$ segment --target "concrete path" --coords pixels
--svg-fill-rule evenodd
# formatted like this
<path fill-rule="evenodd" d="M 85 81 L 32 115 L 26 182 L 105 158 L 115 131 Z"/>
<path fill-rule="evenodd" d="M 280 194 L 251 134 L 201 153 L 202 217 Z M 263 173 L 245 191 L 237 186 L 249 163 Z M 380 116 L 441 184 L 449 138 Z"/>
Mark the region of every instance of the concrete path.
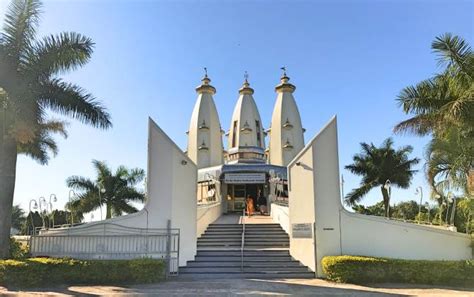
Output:
<path fill-rule="evenodd" d="M 250 217 L 247 216 L 243 217 L 241 215 L 237 214 L 224 214 L 215 221 L 214 224 L 242 224 L 245 220 L 245 224 L 272 224 L 274 223 L 271 217 L 266 215 L 264 216 L 259 214 L 255 214 Z"/>
<path fill-rule="evenodd" d="M 474 296 L 474 291 L 460 288 L 449 288 L 438 286 L 408 285 L 396 285 L 392 284 L 372 286 L 363 286 L 344 284 L 337 284 L 317 279 L 265 280 L 211 280 L 189 281 L 178 279 L 157 284 L 134 286 L 73 286 L 24 291 L 18 290 L 10 290 L 0 287 L 0 296 L 7 296 L 105 296 L 109 295 L 118 296 L 382 296 L 386 297 L 399 296 Z"/>

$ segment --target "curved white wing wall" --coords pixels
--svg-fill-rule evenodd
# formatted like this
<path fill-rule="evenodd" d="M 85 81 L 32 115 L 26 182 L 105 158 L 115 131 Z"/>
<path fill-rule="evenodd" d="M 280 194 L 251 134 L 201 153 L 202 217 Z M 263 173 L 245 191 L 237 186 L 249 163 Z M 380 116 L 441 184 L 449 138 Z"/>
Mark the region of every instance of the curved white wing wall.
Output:
<path fill-rule="evenodd" d="M 317 272 L 317 276 L 323 276 L 321 260 L 324 256 L 333 255 L 360 255 L 407 259 L 442 260 L 455 260 L 472 259 L 471 240 L 468 235 L 421 225 L 388 220 L 384 218 L 350 213 L 343 208 L 340 195 L 337 132 L 337 122 L 335 116 L 298 155 L 288 166 L 290 180 L 289 191 L 290 235 L 290 251 L 291 255 Z M 298 238 L 294 233 L 295 224 L 308 224 L 313 227 L 310 238 Z"/>
<path fill-rule="evenodd" d="M 86 223 L 77 227 L 53 230 L 42 233 L 46 235 L 99 235 L 103 234 L 110 235 L 130 234 L 131 231 L 125 228 L 141 228 L 135 232 L 139 233 L 147 229 L 159 228 L 166 229 L 168 220 L 171 220 L 171 228 L 180 228 L 180 254 L 179 263 L 182 267 L 187 261 L 194 259 L 196 252 L 196 232 L 197 206 L 196 202 L 197 168 L 193 162 L 164 132 L 150 117 L 149 122 L 147 185 L 148 198 L 143 209 L 136 213 L 97 222 Z"/>

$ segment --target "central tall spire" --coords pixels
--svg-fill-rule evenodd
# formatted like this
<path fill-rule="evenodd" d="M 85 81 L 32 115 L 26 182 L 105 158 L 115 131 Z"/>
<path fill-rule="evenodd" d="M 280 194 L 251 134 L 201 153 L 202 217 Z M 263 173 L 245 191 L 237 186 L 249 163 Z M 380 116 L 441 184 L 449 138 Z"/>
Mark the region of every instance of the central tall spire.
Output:
<path fill-rule="evenodd" d="M 228 136 L 228 152 L 227 163 L 243 162 L 245 163 L 260 162 L 264 162 L 264 151 L 265 147 L 263 129 L 259 112 L 253 97 L 254 91 L 250 86 L 247 71 L 244 76 L 244 81 L 242 86 L 239 90 L 239 97 L 234 110 Z"/>

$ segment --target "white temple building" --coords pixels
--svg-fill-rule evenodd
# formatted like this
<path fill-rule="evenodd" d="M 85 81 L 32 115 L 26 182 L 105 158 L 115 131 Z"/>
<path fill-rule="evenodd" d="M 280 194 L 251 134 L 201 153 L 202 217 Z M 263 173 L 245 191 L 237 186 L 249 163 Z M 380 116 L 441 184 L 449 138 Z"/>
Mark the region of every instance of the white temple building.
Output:
<path fill-rule="evenodd" d="M 360 255 L 403 259 L 452 260 L 472 259 L 471 238 L 467 235 L 428 225 L 415 224 L 349 212 L 341 205 L 337 120 L 334 116 L 305 146 L 303 126 L 294 95 L 296 89 L 285 72 L 275 88 L 276 98 L 269 129 L 265 130 L 253 96 L 254 92 L 247 78 L 240 89 L 228 131 L 223 131 L 213 97 L 217 92 L 206 73 L 200 85 L 196 88 L 197 98 L 190 121 L 187 150 L 183 151 L 152 119 L 148 119 L 147 198 L 144 208 L 136 213 L 75 226 L 41 230 L 40 234 L 31 238 L 30 249 L 33 256 L 69 257 L 83 259 L 125 259 L 145 257 L 166 259 L 168 274 L 179 273 L 194 277 L 304 278 L 323 277 L 322 258 L 331 255 Z M 242 215 L 246 198 L 257 199 L 259 191 L 267 200 L 267 214 L 261 217 L 263 223 L 252 224 Z M 241 218 L 229 223 L 229 218 Z M 226 135 L 227 150 L 223 148 Z"/>
<path fill-rule="evenodd" d="M 225 134 L 227 138 L 227 152 L 223 148 L 222 135 L 223 133 L 213 98 L 217 89 L 210 84 L 211 80 L 206 74 L 201 83 L 196 89 L 198 95 L 191 118 L 188 134 L 187 156 L 198 166 L 198 201 L 206 202 L 219 199 L 215 196 L 225 197 L 223 205 L 224 212 L 241 211 L 245 204 L 245 198 L 249 196 L 256 200 L 259 189 L 265 197 L 269 197 L 278 190 L 283 197 L 287 195 L 286 180 L 286 167 L 289 163 L 304 147 L 304 132 L 299 111 L 293 95 L 296 87 L 289 82 L 289 78 L 284 71 L 279 84 L 275 87 L 276 97 L 270 128 L 265 131 L 257 106 L 253 97 L 254 91 L 251 87 L 247 77 L 238 92 L 239 96 L 236 103 L 228 130 Z M 280 185 L 269 183 L 273 179 L 278 178 Z M 265 139 L 268 135 L 268 148 Z"/>

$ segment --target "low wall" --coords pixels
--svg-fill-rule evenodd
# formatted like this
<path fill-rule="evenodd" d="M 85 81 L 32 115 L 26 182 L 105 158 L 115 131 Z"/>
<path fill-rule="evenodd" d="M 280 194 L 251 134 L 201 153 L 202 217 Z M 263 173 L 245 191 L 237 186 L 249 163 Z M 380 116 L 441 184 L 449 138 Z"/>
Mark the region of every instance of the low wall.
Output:
<path fill-rule="evenodd" d="M 379 217 L 350 213 L 346 211 L 341 211 L 341 243 L 343 255 L 358 255 L 408 259 L 431 260 L 457 260 L 470 259 L 472 254 L 471 241 L 468 235 L 464 234 L 421 225 L 390 220 Z"/>
<path fill-rule="evenodd" d="M 285 231 L 285 232 L 289 234 L 290 230 L 289 213 L 289 207 L 274 203 L 272 203 L 271 206 L 271 215 L 273 222 L 280 224 L 281 226 Z"/>
<path fill-rule="evenodd" d="M 197 211 L 197 237 L 199 237 L 204 233 L 208 226 L 210 224 L 217 220 L 221 215 L 222 213 L 221 205 L 220 201 L 215 203 L 206 205 L 198 206 Z"/>

